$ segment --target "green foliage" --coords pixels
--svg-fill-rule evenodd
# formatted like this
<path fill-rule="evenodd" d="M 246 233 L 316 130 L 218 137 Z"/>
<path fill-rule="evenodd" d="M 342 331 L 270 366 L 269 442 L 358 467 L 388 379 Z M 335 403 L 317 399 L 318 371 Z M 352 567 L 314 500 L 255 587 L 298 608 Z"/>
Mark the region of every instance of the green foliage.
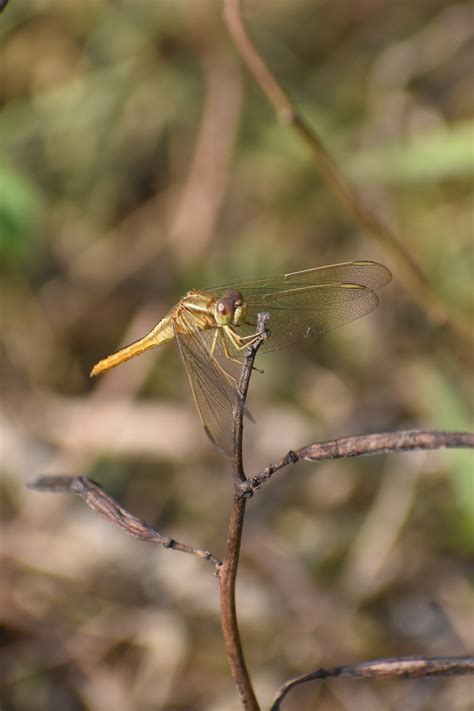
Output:
<path fill-rule="evenodd" d="M 21 263 L 32 256 L 34 248 L 32 236 L 34 230 L 37 226 L 41 217 L 43 206 L 42 196 L 34 184 L 17 171 L 0 164 L 0 254 L 5 260 Z"/>
<path fill-rule="evenodd" d="M 420 386 L 424 401 L 427 414 L 431 412 L 433 416 L 433 426 L 439 429 L 458 431 L 469 431 L 474 429 L 474 420 L 470 404 L 466 399 L 466 393 L 459 390 L 459 385 L 453 377 L 439 369 L 425 368 L 420 374 Z M 466 549 L 473 549 L 474 543 L 474 454 L 472 450 L 457 450 L 444 454 L 445 461 L 449 457 L 453 470 L 451 482 L 457 503 L 457 510 L 454 511 L 450 521 L 451 531 L 446 533 L 448 538 L 455 536 L 457 543 L 462 545 Z"/>
<path fill-rule="evenodd" d="M 380 181 L 402 185 L 409 185 L 431 183 L 439 180 L 468 178 L 474 176 L 474 122 L 463 122 L 435 130 L 423 131 L 408 141 L 404 139 L 388 146 L 368 149 L 350 158 L 347 165 L 350 175 L 359 180 Z"/>

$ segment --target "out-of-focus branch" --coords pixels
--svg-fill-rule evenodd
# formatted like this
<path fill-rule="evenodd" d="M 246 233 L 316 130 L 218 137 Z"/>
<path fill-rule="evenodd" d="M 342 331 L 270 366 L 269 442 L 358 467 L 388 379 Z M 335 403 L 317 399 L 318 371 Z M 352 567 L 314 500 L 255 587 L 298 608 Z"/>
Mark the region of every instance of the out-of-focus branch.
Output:
<path fill-rule="evenodd" d="M 228 529 L 225 559 L 219 571 L 221 599 L 221 622 L 228 660 L 232 676 L 237 687 L 244 708 L 250 711 L 259 711 L 259 707 L 245 662 L 240 637 L 237 619 L 235 595 L 235 588 L 247 497 L 241 494 L 246 482 L 242 458 L 243 434 L 243 422 L 246 399 L 254 362 L 258 349 L 267 336 L 265 328 L 270 314 L 262 313 L 258 315 L 257 330 L 260 336 L 248 349 L 238 387 L 240 398 L 234 409 L 233 421 L 232 475 L 234 492 L 231 515 Z"/>
<path fill-rule="evenodd" d="M 229 32 L 239 53 L 252 75 L 283 121 L 291 126 L 304 142 L 312 154 L 316 163 L 324 177 L 333 189 L 343 206 L 351 212 L 357 223 L 365 229 L 395 258 L 403 273 L 407 286 L 435 322 L 448 325 L 458 337 L 473 339 L 473 332 L 469 325 L 461 315 L 452 313 L 432 290 L 424 275 L 406 247 L 388 226 L 383 223 L 367 206 L 344 176 L 313 127 L 308 125 L 266 65 L 249 36 L 242 17 L 241 0 L 224 0 L 224 18 Z"/>
<path fill-rule="evenodd" d="M 242 488 L 248 491 L 253 491 L 269 480 L 275 473 L 290 464 L 296 464 L 299 460 L 316 461 L 332 460 L 340 458 L 389 453 L 450 448 L 474 448 L 474 433 L 464 432 L 444 432 L 409 430 L 404 431 L 380 433 L 343 438 L 310 444 L 296 451 L 290 451 L 278 462 L 269 466 L 261 473 L 245 481 Z"/>
<path fill-rule="evenodd" d="M 281 703 L 290 690 L 296 686 L 310 681 L 332 677 L 349 678 L 413 679 L 423 677 L 470 675 L 474 674 L 474 657 L 404 657 L 375 660 L 358 664 L 321 669 L 306 675 L 290 680 L 280 688 L 271 707 L 270 711 L 279 711 Z"/>
<path fill-rule="evenodd" d="M 172 538 L 163 536 L 155 530 L 122 507 L 116 500 L 105 492 L 98 484 L 83 476 L 44 476 L 28 484 L 29 488 L 40 491 L 59 493 L 75 493 L 82 497 L 89 506 L 107 520 L 117 525 L 134 538 L 162 545 L 167 548 L 182 552 L 191 554 L 202 559 L 208 560 L 218 572 L 222 562 L 208 551 L 184 544 Z"/>
<path fill-rule="evenodd" d="M 188 170 L 168 232 L 168 241 L 180 264 L 188 266 L 205 257 L 218 220 L 229 181 L 231 160 L 238 131 L 242 99 L 242 84 L 240 63 L 230 47 L 227 38 L 223 36 L 212 3 L 202 3 L 187 4 L 186 17 L 197 58 L 201 63 L 204 85 L 204 101 Z"/>

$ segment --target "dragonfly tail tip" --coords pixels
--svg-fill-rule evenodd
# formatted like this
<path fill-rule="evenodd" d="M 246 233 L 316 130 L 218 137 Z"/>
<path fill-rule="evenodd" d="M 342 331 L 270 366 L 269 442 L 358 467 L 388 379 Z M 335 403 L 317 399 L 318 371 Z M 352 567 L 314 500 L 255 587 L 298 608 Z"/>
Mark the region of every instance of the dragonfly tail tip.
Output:
<path fill-rule="evenodd" d="M 94 365 L 89 374 L 89 378 L 90 376 L 91 378 L 97 376 L 101 371 L 100 364 L 95 364 L 97 365 Z"/>

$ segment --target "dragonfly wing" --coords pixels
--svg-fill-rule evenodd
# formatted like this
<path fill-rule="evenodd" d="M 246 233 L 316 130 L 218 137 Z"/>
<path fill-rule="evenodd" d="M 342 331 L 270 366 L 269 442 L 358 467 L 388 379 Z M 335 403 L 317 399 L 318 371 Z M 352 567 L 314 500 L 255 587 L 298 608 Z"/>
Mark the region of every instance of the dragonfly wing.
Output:
<path fill-rule="evenodd" d="M 218 295 L 224 294 L 230 288 L 238 289 L 245 295 L 248 290 L 256 291 L 261 290 L 265 292 L 285 290 L 289 288 L 301 286 L 318 286 L 330 284 L 347 283 L 359 284 L 373 290 L 381 288 L 389 283 L 391 279 L 391 272 L 384 266 L 374 261 L 354 261 L 319 267 L 286 274 L 272 275 L 246 279 L 218 285 L 206 290 Z"/>
<path fill-rule="evenodd" d="M 337 286 L 327 285 L 312 287 L 305 287 L 264 295 L 250 299 L 249 321 L 256 321 L 258 311 L 270 311 L 269 329 L 271 335 L 262 345 L 261 352 L 267 352 L 281 349 L 301 340 L 336 328 L 364 316 L 376 308 L 379 302 L 376 293 L 370 289 L 357 284 L 342 284 Z"/>
<path fill-rule="evenodd" d="M 260 277 L 234 282 L 209 289 L 218 298 L 232 288 L 240 290 L 248 307 L 246 323 L 233 328 L 240 337 L 250 336 L 255 331 L 258 311 L 268 311 L 271 317 L 268 325 L 271 335 L 261 346 L 260 352 L 268 352 L 288 346 L 300 340 L 338 327 L 371 312 L 378 304 L 378 299 L 374 291 L 386 285 L 391 279 L 391 272 L 379 263 L 368 261 L 356 261 L 315 268 L 286 274 Z M 241 357 L 243 353 L 234 346 L 228 346 L 229 354 L 235 357 Z"/>
<path fill-rule="evenodd" d="M 243 295 L 248 304 L 247 323 L 234 327 L 235 333 L 242 337 L 248 336 L 255 332 L 258 312 L 265 311 L 271 313 L 268 325 L 270 335 L 260 348 L 260 353 L 278 350 L 293 344 L 301 340 L 336 328 L 369 313 L 378 306 L 378 298 L 374 291 L 362 285 L 345 283 L 336 285 L 331 284 L 316 286 L 291 288 L 284 290 L 266 292 L 260 289 L 250 288 Z M 233 357 L 241 357 L 244 352 L 229 348 Z"/>
<path fill-rule="evenodd" d="M 239 403 L 240 397 L 232 381 L 215 359 L 210 353 L 207 336 L 209 332 L 200 331 L 194 327 L 191 314 L 185 311 L 178 317 L 184 320 L 179 330 L 175 328 L 175 335 L 191 386 L 198 411 L 206 433 L 212 442 L 227 454 L 231 455 L 232 447 L 233 420 L 232 415 L 234 407 Z"/>

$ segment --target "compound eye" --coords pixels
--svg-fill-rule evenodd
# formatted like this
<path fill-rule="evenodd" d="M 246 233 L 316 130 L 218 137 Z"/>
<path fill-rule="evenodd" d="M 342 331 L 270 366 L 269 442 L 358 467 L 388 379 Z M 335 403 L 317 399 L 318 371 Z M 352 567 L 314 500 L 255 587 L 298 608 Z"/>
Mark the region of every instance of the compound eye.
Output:
<path fill-rule="evenodd" d="M 217 304 L 217 310 L 219 314 L 224 317 L 228 316 L 233 314 L 234 306 L 234 299 L 228 296 L 220 299 Z"/>
<path fill-rule="evenodd" d="M 242 303 L 243 299 L 242 293 L 239 291 L 235 289 L 229 289 L 226 295 L 236 303 L 238 302 Z"/>
<path fill-rule="evenodd" d="M 216 303 L 215 310 L 215 320 L 219 326 L 223 326 L 230 325 L 233 319 L 235 304 L 233 299 L 228 296 L 224 296 Z"/>

